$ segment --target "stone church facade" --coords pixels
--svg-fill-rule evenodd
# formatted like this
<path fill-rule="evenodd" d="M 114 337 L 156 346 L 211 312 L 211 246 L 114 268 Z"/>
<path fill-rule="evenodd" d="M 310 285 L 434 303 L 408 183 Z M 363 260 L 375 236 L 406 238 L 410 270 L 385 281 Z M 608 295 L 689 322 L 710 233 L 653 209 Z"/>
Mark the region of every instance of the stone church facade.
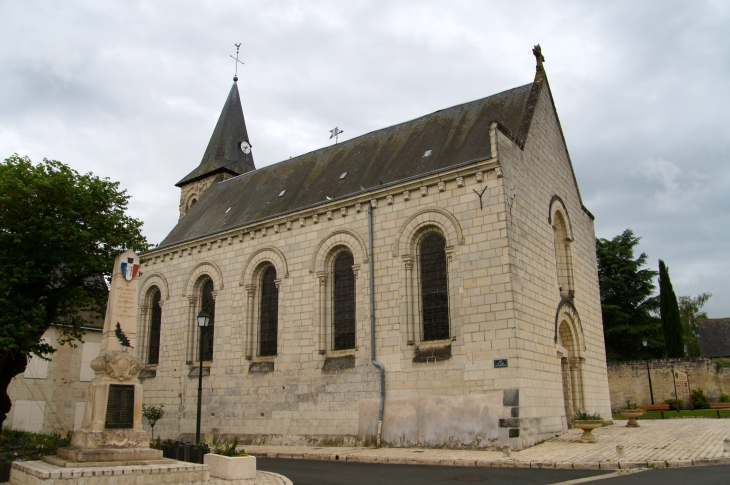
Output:
<path fill-rule="evenodd" d="M 160 245 L 143 255 L 138 351 L 148 365 L 142 375 L 147 404 L 165 404 L 166 418 L 157 425 L 161 437 L 190 437 L 195 430 L 200 337 L 203 341 L 203 433 L 239 437 L 242 443 L 409 446 L 466 448 L 525 447 L 565 431 L 572 413 L 580 409 L 611 417 L 595 252 L 593 216 L 584 208 L 538 49 L 538 67 L 533 83 L 333 145 L 256 170 L 235 81 L 200 166 L 178 183 L 181 190 L 180 221 Z M 203 308 L 213 315 L 212 326 L 200 333 L 195 317 Z"/>

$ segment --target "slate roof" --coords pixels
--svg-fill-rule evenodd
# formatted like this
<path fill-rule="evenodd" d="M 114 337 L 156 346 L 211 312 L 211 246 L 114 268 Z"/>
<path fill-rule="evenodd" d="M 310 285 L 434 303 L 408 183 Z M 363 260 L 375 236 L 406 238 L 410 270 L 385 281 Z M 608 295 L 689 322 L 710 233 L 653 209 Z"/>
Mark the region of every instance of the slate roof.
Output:
<path fill-rule="evenodd" d="M 720 357 L 730 357 L 730 318 L 721 318 L 719 319 L 704 319 L 699 322 L 699 336 L 701 352 L 701 357 L 705 358 Z"/>
<path fill-rule="evenodd" d="M 217 183 L 212 184 L 163 241 L 161 247 L 200 237 L 278 215 L 327 202 L 326 197 L 340 198 L 406 179 L 491 157 L 489 126 L 494 120 L 519 143 L 524 143 L 543 76 L 538 72 L 535 82 L 478 100 L 452 107 L 403 123 L 382 129 Z M 426 150 L 431 150 L 431 156 L 423 157 Z M 345 171 L 348 176 L 339 179 Z"/>
<path fill-rule="evenodd" d="M 247 140 L 250 144 L 237 85 L 234 81 L 211 138 L 199 166 L 175 185 L 179 187 L 199 179 L 213 174 L 225 172 L 238 175 L 255 170 L 252 152 L 245 155 L 240 148 L 240 143 Z"/>

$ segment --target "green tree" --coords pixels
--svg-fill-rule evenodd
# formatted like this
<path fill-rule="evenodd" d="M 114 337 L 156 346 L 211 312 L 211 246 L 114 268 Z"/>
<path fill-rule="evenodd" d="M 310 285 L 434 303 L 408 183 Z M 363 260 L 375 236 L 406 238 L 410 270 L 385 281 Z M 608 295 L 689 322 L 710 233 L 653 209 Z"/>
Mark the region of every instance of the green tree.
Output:
<path fill-rule="evenodd" d="M 148 406 L 143 404 L 142 416 L 147 419 L 152 431 L 151 435 L 151 439 L 154 440 L 154 428 L 157 422 L 163 418 L 165 414 L 164 408 L 164 404 L 157 406 L 152 405 Z"/>
<path fill-rule="evenodd" d="M 659 319 L 655 316 L 659 305 L 658 297 L 653 296 L 656 288 L 652 280 L 658 273 L 646 267 L 647 255 L 642 252 L 638 258 L 634 258 L 634 249 L 640 240 L 631 229 L 626 229 L 622 234 L 611 239 L 596 239 L 596 248 L 602 312 L 607 359 L 613 361 L 658 358 L 662 356 L 664 348 Z M 645 337 L 648 341 L 648 346 L 643 348 L 642 341 Z"/>
<path fill-rule="evenodd" d="M 668 268 L 662 260 L 659 260 L 660 311 L 662 327 L 664 336 L 666 353 L 667 357 L 672 358 L 680 358 L 684 356 L 684 347 L 678 302 L 671 283 Z"/>
<path fill-rule="evenodd" d="M 680 296 L 678 299 L 679 310 L 685 348 L 685 353 L 687 357 L 700 357 L 701 351 L 699 341 L 699 321 L 708 318 L 707 313 L 701 310 L 712 295 L 708 293 L 702 293 L 696 297 L 688 296 Z"/>
<path fill-rule="evenodd" d="M 0 426 L 12 406 L 6 391 L 10 380 L 25 369 L 29 352 L 47 359 L 55 350 L 52 345 L 41 342 L 41 336 L 53 323 L 61 330 L 60 344 L 72 344 L 84 336 L 80 326 L 91 316 L 104 316 L 108 290 L 103 276 L 111 274 L 114 257 L 127 248 L 142 252 L 148 246 L 140 230 L 142 222 L 125 214 L 130 196 L 115 182 L 97 177 L 90 173 L 82 175 L 59 161 L 47 160 L 35 165 L 26 157 L 13 155 L 0 164 Z"/>

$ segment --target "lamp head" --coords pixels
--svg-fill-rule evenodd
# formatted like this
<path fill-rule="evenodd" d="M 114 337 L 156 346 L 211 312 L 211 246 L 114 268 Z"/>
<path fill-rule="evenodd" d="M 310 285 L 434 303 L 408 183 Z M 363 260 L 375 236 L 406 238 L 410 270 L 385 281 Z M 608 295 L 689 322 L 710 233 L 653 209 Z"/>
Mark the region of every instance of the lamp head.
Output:
<path fill-rule="evenodd" d="M 200 311 L 200 312 L 197 316 L 197 320 L 199 327 L 207 327 L 209 323 L 210 319 L 210 314 L 204 309 Z"/>
<path fill-rule="evenodd" d="M 649 346 L 648 345 L 648 340 L 645 336 L 642 340 L 642 345 L 645 347 Z"/>

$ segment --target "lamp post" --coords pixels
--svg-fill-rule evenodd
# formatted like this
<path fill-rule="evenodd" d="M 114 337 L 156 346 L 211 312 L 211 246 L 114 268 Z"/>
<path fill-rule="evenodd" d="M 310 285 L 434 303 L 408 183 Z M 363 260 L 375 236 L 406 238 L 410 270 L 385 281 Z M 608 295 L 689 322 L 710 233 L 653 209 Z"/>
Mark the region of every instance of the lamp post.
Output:
<path fill-rule="evenodd" d="M 653 393 L 651 376 L 650 372 L 649 363 L 648 357 L 647 356 L 646 364 L 649 383 L 650 388 L 651 404 L 654 405 L 654 398 Z M 648 346 L 648 340 L 645 336 L 642 340 L 642 342 L 643 346 L 646 350 Z"/>
<path fill-rule="evenodd" d="M 210 319 L 210 314 L 203 309 L 197 316 L 197 321 L 200 328 L 200 334 L 199 339 L 200 343 L 199 350 L 199 372 L 197 404 L 196 440 L 196 445 L 200 444 L 201 405 L 202 387 L 203 363 L 203 329 L 208 326 Z"/>

